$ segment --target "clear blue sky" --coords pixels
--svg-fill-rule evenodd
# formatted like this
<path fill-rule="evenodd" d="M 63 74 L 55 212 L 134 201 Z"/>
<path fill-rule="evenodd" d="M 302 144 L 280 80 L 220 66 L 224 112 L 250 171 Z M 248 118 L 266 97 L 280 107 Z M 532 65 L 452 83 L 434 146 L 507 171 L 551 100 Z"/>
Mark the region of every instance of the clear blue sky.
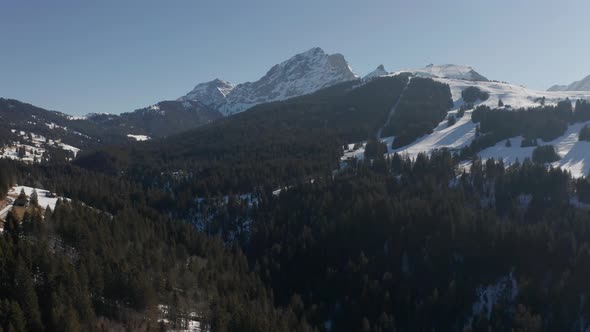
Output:
<path fill-rule="evenodd" d="M 232 0 L 216 1 L 198 0 L 140 1 L 110 0 L 90 1 L 70 0 L 0 0 L 0 96 L 29 102 L 39 106 L 72 114 L 95 112 L 120 113 L 149 105 L 165 99 L 174 99 L 187 92 L 197 83 L 218 77 L 236 83 L 258 79 L 274 64 L 317 45 L 329 53 L 342 52 L 357 73 L 364 74 L 383 63 L 389 71 L 435 63 L 453 63 L 470 65 L 487 77 L 544 89 L 555 83 L 569 83 L 590 74 L 588 37 L 590 5 L 589 1 L 459 0 L 436 1 L 360 0 Z"/>

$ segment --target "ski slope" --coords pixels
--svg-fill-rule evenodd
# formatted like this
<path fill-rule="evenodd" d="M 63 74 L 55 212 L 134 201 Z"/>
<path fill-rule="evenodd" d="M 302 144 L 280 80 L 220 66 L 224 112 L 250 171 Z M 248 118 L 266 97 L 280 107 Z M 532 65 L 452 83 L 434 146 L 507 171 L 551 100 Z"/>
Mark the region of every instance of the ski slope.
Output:
<path fill-rule="evenodd" d="M 578 141 L 578 134 L 585 125 L 590 125 L 590 121 L 583 123 L 577 123 L 569 126 L 564 135 L 552 141 L 544 142 L 539 139 L 539 145 L 553 145 L 562 160 L 550 164 L 554 167 L 558 167 L 570 171 L 573 177 L 580 177 L 588 175 L 590 170 L 590 142 L 582 141 Z M 502 160 L 506 164 L 511 164 L 518 161 L 522 162 L 525 158 L 531 158 L 534 147 L 520 147 L 523 137 L 519 136 L 510 139 L 511 143 L 511 147 L 506 147 L 504 141 L 497 144 L 480 152 L 481 159 L 486 159 L 493 158 L 497 160 Z"/>
<path fill-rule="evenodd" d="M 507 83 L 491 81 L 487 82 L 477 82 L 465 80 L 442 78 L 432 78 L 438 81 L 449 85 L 454 103 L 453 109 L 457 110 L 464 104 L 460 93 L 467 87 L 474 86 L 487 93 L 491 96 L 486 100 L 475 105 L 486 105 L 494 108 L 498 106 L 498 101 L 502 100 L 505 106 L 509 108 L 524 108 L 540 106 L 540 99 L 545 97 L 545 104 L 555 104 L 559 101 L 568 98 L 573 101 L 580 99 L 585 99 L 590 100 L 590 91 L 538 91 L 526 88 L 527 87 Z"/>
<path fill-rule="evenodd" d="M 506 109 L 528 108 L 538 106 L 543 96 L 546 105 L 555 104 L 561 100 L 568 98 L 573 102 L 578 99 L 590 100 L 590 91 L 537 91 L 521 86 L 502 82 L 490 81 L 475 81 L 462 79 L 438 77 L 433 73 L 431 77 L 435 80 L 449 85 L 454 105 L 449 114 L 456 115 L 459 108 L 464 104 L 460 93 L 467 87 L 474 86 L 490 94 L 488 99 L 475 105 L 486 105 L 497 109 L 499 99 L 503 102 Z M 386 137 L 381 139 L 388 147 L 388 154 L 398 153 L 414 158 L 420 153 L 429 153 L 437 149 L 445 148 L 456 151 L 470 144 L 475 137 L 476 129 L 476 124 L 471 121 L 473 109 L 466 111 L 463 117 L 459 118 L 453 126 L 449 127 L 446 118 L 431 133 L 420 138 L 408 145 L 397 149 L 390 149 L 395 137 Z M 552 164 L 553 167 L 560 167 L 571 172 L 573 177 L 580 177 L 588 175 L 590 171 L 590 142 L 578 142 L 578 134 L 582 127 L 590 122 L 571 124 L 563 135 L 550 142 L 544 142 L 539 138 L 539 145 L 554 145 L 562 160 Z M 506 165 L 532 157 L 533 147 L 520 148 L 522 137 L 512 137 L 511 142 L 511 147 L 506 147 L 506 141 L 499 142 L 495 146 L 485 149 L 478 154 L 483 160 L 491 158 L 503 160 Z M 342 158 L 342 162 L 351 158 L 364 159 L 364 141 L 355 147 L 351 143 Z M 470 67 L 460 66 L 456 68 L 446 66 L 450 72 L 441 72 L 439 67 L 436 74 L 448 77 L 463 77 L 467 74 Z M 406 71 L 401 71 L 389 75 L 396 75 Z"/>

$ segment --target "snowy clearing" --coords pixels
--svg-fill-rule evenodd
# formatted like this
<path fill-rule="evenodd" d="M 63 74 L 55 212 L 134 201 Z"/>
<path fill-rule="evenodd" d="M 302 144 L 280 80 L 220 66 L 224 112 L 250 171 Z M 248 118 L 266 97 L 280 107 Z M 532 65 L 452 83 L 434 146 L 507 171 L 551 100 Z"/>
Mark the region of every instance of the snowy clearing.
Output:
<path fill-rule="evenodd" d="M 146 141 L 152 139 L 148 136 L 144 135 L 138 135 L 128 134 L 127 137 L 128 137 L 135 140 L 136 141 Z"/>
<path fill-rule="evenodd" d="M 25 186 L 15 186 L 8 191 L 8 196 L 12 198 L 16 198 L 20 194 L 21 190 L 24 190 L 26 194 L 29 198 L 35 189 L 37 191 L 39 206 L 45 209 L 45 208 L 49 207 L 50 209 L 54 210 L 57 203 L 58 199 L 65 199 L 62 197 L 58 197 L 49 191 L 44 189 L 36 188 Z"/>
<path fill-rule="evenodd" d="M 80 150 L 79 148 L 63 143 L 59 140 L 53 140 L 34 133 L 27 133 L 23 131 L 19 131 L 12 129 L 12 133 L 18 135 L 25 143 L 15 142 L 0 147 L 0 158 L 3 158 L 22 161 L 28 163 L 34 163 L 39 162 L 45 157 L 48 147 L 53 147 L 72 152 L 74 158 Z"/>

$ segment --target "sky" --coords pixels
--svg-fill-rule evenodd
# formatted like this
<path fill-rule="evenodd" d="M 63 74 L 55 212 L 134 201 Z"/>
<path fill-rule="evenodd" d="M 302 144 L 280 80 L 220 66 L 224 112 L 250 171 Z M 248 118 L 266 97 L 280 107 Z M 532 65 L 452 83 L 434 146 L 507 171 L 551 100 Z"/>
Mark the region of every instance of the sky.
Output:
<path fill-rule="evenodd" d="M 112 0 L 90 1 L 68 0 L 0 0 L 0 97 L 17 99 L 45 108 L 76 115 L 94 112 L 121 113 L 147 106 L 162 100 L 175 99 L 191 90 L 198 83 L 220 78 L 235 83 L 258 80 L 273 65 L 318 45 L 328 53 L 342 53 L 356 73 L 364 75 L 383 63 L 389 71 L 428 65 L 449 63 L 469 65 L 486 77 L 544 90 L 554 84 L 566 84 L 590 74 L 588 32 L 590 28 L 590 1 L 509 0 L 449 0 L 443 1 L 399 0 L 228 0 L 220 1 L 198 0 Z"/>

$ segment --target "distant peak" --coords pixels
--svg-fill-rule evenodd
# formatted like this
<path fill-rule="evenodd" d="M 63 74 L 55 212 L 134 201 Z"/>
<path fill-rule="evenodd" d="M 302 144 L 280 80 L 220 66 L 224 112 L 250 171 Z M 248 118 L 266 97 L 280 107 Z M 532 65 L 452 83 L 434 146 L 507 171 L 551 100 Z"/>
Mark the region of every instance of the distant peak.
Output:
<path fill-rule="evenodd" d="M 328 55 L 321 47 L 314 47 L 302 53 L 297 54 L 270 68 L 265 75 L 256 81 L 233 85 L 219 79 L 197 85 L 193 90 L 178 100 L 197 100 L 209 107 L 228 115 L 243 111 L 257 104 L 274 101 L 282 100 L 311 93 L 323 88 L 344 82 L 355 80 L 359 77 L 353 72 L 343 55 L 338 53 Z"/>
<path fill-rule="evenodd" d="M 388 75 L 388 73 L 385 68 L 383 64 L 380 64 L 376 69 L 363 77 L 363 80 L 367 81 L 375 78 Z"/>
<path fill-rule="evenodd" d="M 323 54 L 325 54 L 325 53 L 322 48 L 318 47 L 314 47 L 303 53 L 301 54 L 306 55 Z"/>
<path fill-rule="evenodd" d="M 473 68 L 469 66 L 460 65 L 452 64 L 430 64 L 423 68 L 404 70 L 400 72 L 408 72 L 412 73 L 417 76 L 434 77 L 453 79 L 467 80 L 472 81 L 488 81 L 488 79 L 477 72 Z"/>
<path fill-rule="evenodd" d="M 555 85 L 548 89 L 548 91 L 590 91 L 590 76 L 587 76 L 582 79 L 578 81 L 576 81 L 568 85 Z"/>

